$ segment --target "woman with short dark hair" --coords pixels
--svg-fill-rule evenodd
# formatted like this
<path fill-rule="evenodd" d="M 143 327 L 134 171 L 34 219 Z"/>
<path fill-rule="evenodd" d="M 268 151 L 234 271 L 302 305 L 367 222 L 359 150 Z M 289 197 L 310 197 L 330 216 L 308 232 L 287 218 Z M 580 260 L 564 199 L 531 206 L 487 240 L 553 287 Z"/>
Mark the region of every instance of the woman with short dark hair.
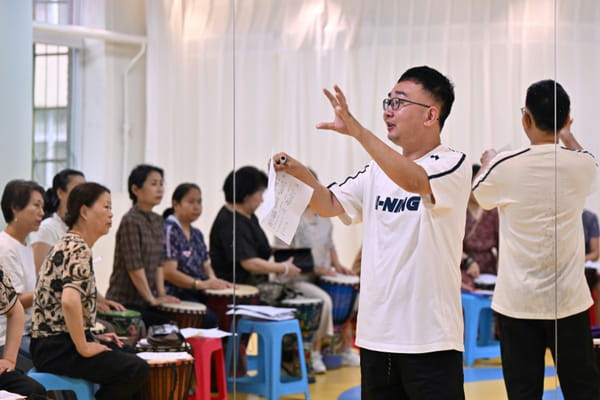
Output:
<path fill-rule="evenodd" d="M 80 184 L 73 189 L 68 200 L 65 222 L 69 228 L 68 233 L 55 245 L 42 265 L 35 291 L 31 351 L 35 367 L 39 370 L 86 380 L 99 384 L 100 388 L 95 395 L 95 399 L 128 400 L 137 397 L 147 376 L 149 367 L 145 361 L 135 355 L 133 349 L 125 346 L 114 333 L 93 336 L 90 330 L 96 322 L 96 290 L 91 248 L 98 239 L 109 231 L 112 223 L 112 210 L 110 191 L 100 184 L 90 182 Z"/>
<path fill-rule="evenodd" d="M 164 247 L 165 261 L 163 265 L 167 293 L 184 300 L 205 303 L 207 299 L 205 289 L 223 289 L 232 287 L 231 283 L 216 277 L 212 267 L 202 232 L 191 224 L 200 217 L 202 210 L 202 195 L 199 187 L 193 183 L 181 183 L 174 191 L 172 197 L 172 206 L 162 214 L 165 219 L 164 234 Z M 211 309 L 207 308 L 202 328 L 212 328 L 217 326 L 218 322 L 217 316 Z"/>
<path fill-rule="evenodd" d="M 159 312 L 155 307 L 163 303 L 177 303 L 180 299 L 166 294 L 162 264 L 164 260 L 163 253 L 163 218 L 151 210 L 161 202 L 164 193 L 163 182 L 163 170 L 155 166 L 142 164 L 135 167 L 130 174 L 128 180 L 128 192 L 133 204 L 129 211 L 122 218 L 116 235 L 113 268 L 106 297 L 119 302 L 126 307 L 140 312 L 144 323 L 148 326 L 168 323 L 169 319 Z"/>
<path fill-rule="evenodd" d="M 31 325 L 31 309 L 36 278 L 32 247 L 26 243 L 26 238 L 30 233 L 38 230 L 44 214 L 44 189 L 34 181 L 13 180 L 8 183 L 4 189 L 0 203 L 7 226 L 4 231 L 0 233 L 0 264 L 10 279 L 25 311 L 25 326 L 17 364 L 20 369 L 26 370 L 31 367 L 29 348 Z M 3 317 L 0 321 L 0 345 L 4 345 L 4 340 L 6 329 L 6 321 Z"/>
<path fill-rule="evenodd" d="M 269 261 L 271 254 L 271 246 L 254 213 L 263 201 L 263 193 L 267 186 L 268 179 L 265 173 L 252 166 L 245 166 L 229 174 L 225 180 L 223 187 L 226 202 L 219 212 L 212 226 L 210 236 L 210 254 L 213 268 L 218 277 L 228 281 L 233 281 L 233 270 L 232 266 L 235 261 L 235 282 L 254 285 L 268 281 L 268 273 L 275 273 L 284 276 L 296 276 L 300 275 L 300 269 L 293 264 L 292 259 L 282 262 Z M 235 240 L 232 232 L 235 218 Z"/>

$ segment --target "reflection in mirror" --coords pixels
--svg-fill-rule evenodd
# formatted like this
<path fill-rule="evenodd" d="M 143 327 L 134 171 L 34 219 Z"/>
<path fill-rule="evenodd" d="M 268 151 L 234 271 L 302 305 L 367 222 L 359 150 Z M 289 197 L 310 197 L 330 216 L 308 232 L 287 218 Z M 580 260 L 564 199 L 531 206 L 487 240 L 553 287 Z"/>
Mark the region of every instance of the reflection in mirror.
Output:
<path fill-rule="evenodd" d="M 301 3 L 237 2 L 236 55 L 236 126 L 245 129 L 236 136 L 236 164 L 264 165 L 264 157 L 281 150 L 316 169 L 324 182 L 340 181 L 360 170 L 372 157 L 355 140 L 335 134 L 315 131 L 314 125 L 321 121 L 332 121 L 333 111 L 319 90 L 337 83 L 343 89 L 352 113 L 365 126 L 393 147 L 383 131 L 381 103 L 401 73 L 411 66 L 430 65 L 451 78 L 456 87 L 456 102 L 443 130 L 442 143 L 465 153 L 475 163 L 483 151 L 489 148 L 506 151 L 518 151 L 530 143 L 522 128 L 520 108 L 524 106 L 525 90 L 531 83 L 554 76 L 554 5 L 553 1 L 459 2 L 434 7 L 411 1 L 378 2 L 367 7 L 351 1 L 326 3 L 306 1 Z M 336 241 L 342 259 L 350 260 L 361 244 L 364 228 L 366 240 L 374 234 L 361 226 L 346 229 L 334 220 Z M 498 378 L 502 377 L 498 358 L 486 361 L 476 357 L 473 371 L 482 366 L 495 368 Z M 363 274 L 361 306 L 369 301 L 368 276 Z M 440 274 L 436 274 L 426 290 L 440 294 Z M 409 318 L 410 312 L 399 316 L 377 314 L 380 320 Z M 478 397 L 476 386 L 467 382 L 466 387 L 467 396 Z M 416 285 L 412 282 L 397 291 L 403 293 Z M 404 108 L 416 113 L 420 109 L 418 105 Z M 358 341 L 361 341 L 361 318 L 359 313 Z M 372 332 L 362 331 L 363 341 Z M 368 328 L 376 331 L 376 324 Z M 359 384 L 356 380 L 348 386 Z"/>
<path fill-rule="evenodd" d="M 591 71 L 598 62 L 599 51 L 591 38 L 599 35 L 600 3 L 585 0 L 572 2 L 556 0 L 557 16 L 556 39 L 556 79 L 564 88 L 569 95 L 571 108 L 566 127 L 561 127 L 558 119 L 561 114 L 560 103 L 556 102 L 557 134 L 565 148 L 580 149 L 578 163 L 571 164 L 574 155 L 563 156 L 564 149 L 557 149 L 557 216 L 557 299 L 557 362 L 562 391 L 565 396 L 598 397 L 598 367 L 595 354 L 598 350 L 598 344 L 591 345 L 589 326 L 592 326 L 592 336 L 599 336 L 593 327 L 597 325 L 598 306 L 596 301 L 598 265 L 598 246 L 597 211 L 598 195 L 595 190 L 597 164 L 588 158 L 598 150 L 598 138 L 593 134 L 593 119 L 589 118 L 596 102 L 598 83 Z M 575 227 L 568 226 L 568 217 L 579 220 Z M 566 173 L 575 174 L 577 178 L 568 178 L 568 183 L 564 181 Z M 581 277 L 581 263 L 585 263 L 585 278 Z M 583 235 L 581 231 L 581 220 L 583 220 Z M 579 379 L 580 385 L 573 384 Z M 557 100 L 560 93 L 557 89 Z"/>

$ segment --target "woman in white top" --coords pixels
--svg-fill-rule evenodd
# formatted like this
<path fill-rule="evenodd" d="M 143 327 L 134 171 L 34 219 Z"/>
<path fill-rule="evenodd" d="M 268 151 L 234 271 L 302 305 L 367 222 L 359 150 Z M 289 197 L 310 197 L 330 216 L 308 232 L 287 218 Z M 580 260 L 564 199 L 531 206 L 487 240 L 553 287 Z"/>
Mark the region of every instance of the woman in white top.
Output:
<path fill-rule="evenodd" d="M 64 236 L 68 229 L 64 219 L 66 213 L 68 196 L 73 187 L 85 181 L 84 173 L 71 169 L 63 169 L 54 176 L 52 186 L 46 192 L 45 199 L 46 203 L 44 208 L 45 216 L 38 231 L 31 235 L 31 244 L 33 251 L 36 274 L 47 255 L 56 242 Z"/>
<path fill-rule="evenodd" d="M 44 215 L 44 189 L 34 181 L 12 180 L 5 187 L 1 200 L 1 207 L 7 226 L 4 231 L 0 232 L 0 264 L 12 282 L 21 303 L 25 311 L 25 324 L 17 366 L 22 369 L 32 365 L 30 360 L 29 349 L 31 326 L 31 310 L 36 279 L 32 248 L 26 242 L 27 237 L 32 231 L 37 231 Z M 6 329 L 6 319 L 2 318 L 0 322 L 0 345 L 4 345 L 4 340 Z"/>
<path fill-rule="evenodd" d="M 63 169 L 54 176 L 52 187 L 47 190 L 45 195 L 44 218 L 37 232 L 32 232 L 30 243 L 33 250 L 33 254 L 36 276 L 47 255 L 54 246 L 67 232 L 68 228 L 64 220 L 67 210 L 67 201 L 72 189 L 76 186 L 86 181 L 84 175 L 81 171 L 70 169 Z M 124 311 L 126 308 L 117 302 L 105 299 L 99 292 L 97 295 L 97 303 L 98 311 L 105 312 L 113 310 Z"/>

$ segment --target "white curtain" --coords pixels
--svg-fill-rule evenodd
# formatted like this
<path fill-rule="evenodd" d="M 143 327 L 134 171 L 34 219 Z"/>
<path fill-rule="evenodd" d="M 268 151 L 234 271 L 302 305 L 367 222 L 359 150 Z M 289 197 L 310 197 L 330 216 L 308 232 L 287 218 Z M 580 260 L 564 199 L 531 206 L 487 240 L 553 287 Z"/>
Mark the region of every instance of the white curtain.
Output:
<path fill-rule="evenodd" d="M 316 131 L 315 124 L 333 118 L 331 108 L 320 89 L 338 83 L 346 93 L 353 114 L 367 127 L 385 139 L 381 102 L 404 70 L 414 65 L 430 65 L 450 77 L 456 87 L 456 103 L 441 135 L 445 145 L 467 152 L 474 163 L 485 148 L 516 148 L 527 143 L 520 125 L 520 110 L 528 84 L 556 76 L 573 98 L 574 131 L 583 144 L 597 153 L 599 141 L 594 131 L 600 81 L 596 78 L 600 61 L 600 1 L 588 0 L 550 0 L 235 0 L 152 0 L 146 2 L 148 39 L 146 160 L 165 168 L 169 195 L 176 184 L 185 180 L 197 182 L 202 188 L 205 206 L 199 225 L 206 234 L 224 198 L 220 189 L 226 174 L 235 166 L 251 164 L 264 169 L 271 152 L 285 150 L 311 166 L 325 183 L 342 179 L 368 162 L 368 155 L 351 139 L 337 134 Z M 360 228 L 336 228 L 336 240 L 344 261 L 349 262 L 360 243 Z"/>

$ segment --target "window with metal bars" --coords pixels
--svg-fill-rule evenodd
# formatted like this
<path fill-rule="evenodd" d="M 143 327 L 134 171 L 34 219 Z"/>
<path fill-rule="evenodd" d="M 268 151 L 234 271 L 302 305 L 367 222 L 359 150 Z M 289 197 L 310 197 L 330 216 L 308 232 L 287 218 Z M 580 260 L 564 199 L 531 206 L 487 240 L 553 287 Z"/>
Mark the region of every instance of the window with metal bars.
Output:
<path fill-rule="evenodd" d="M 72 93 L 73 59 L 77 50 L 61 45 L 41 43 L 35 42 L 33 46 L 33 132 L 32 179 L 45 186 L 51 186 L 53 176 L 63 168 L 72 167 L 73 159 L 71 146 L 72 140 Z M 73 24 L 73 0 L 33 0 L 33 21 L 54 24 Z"/>

